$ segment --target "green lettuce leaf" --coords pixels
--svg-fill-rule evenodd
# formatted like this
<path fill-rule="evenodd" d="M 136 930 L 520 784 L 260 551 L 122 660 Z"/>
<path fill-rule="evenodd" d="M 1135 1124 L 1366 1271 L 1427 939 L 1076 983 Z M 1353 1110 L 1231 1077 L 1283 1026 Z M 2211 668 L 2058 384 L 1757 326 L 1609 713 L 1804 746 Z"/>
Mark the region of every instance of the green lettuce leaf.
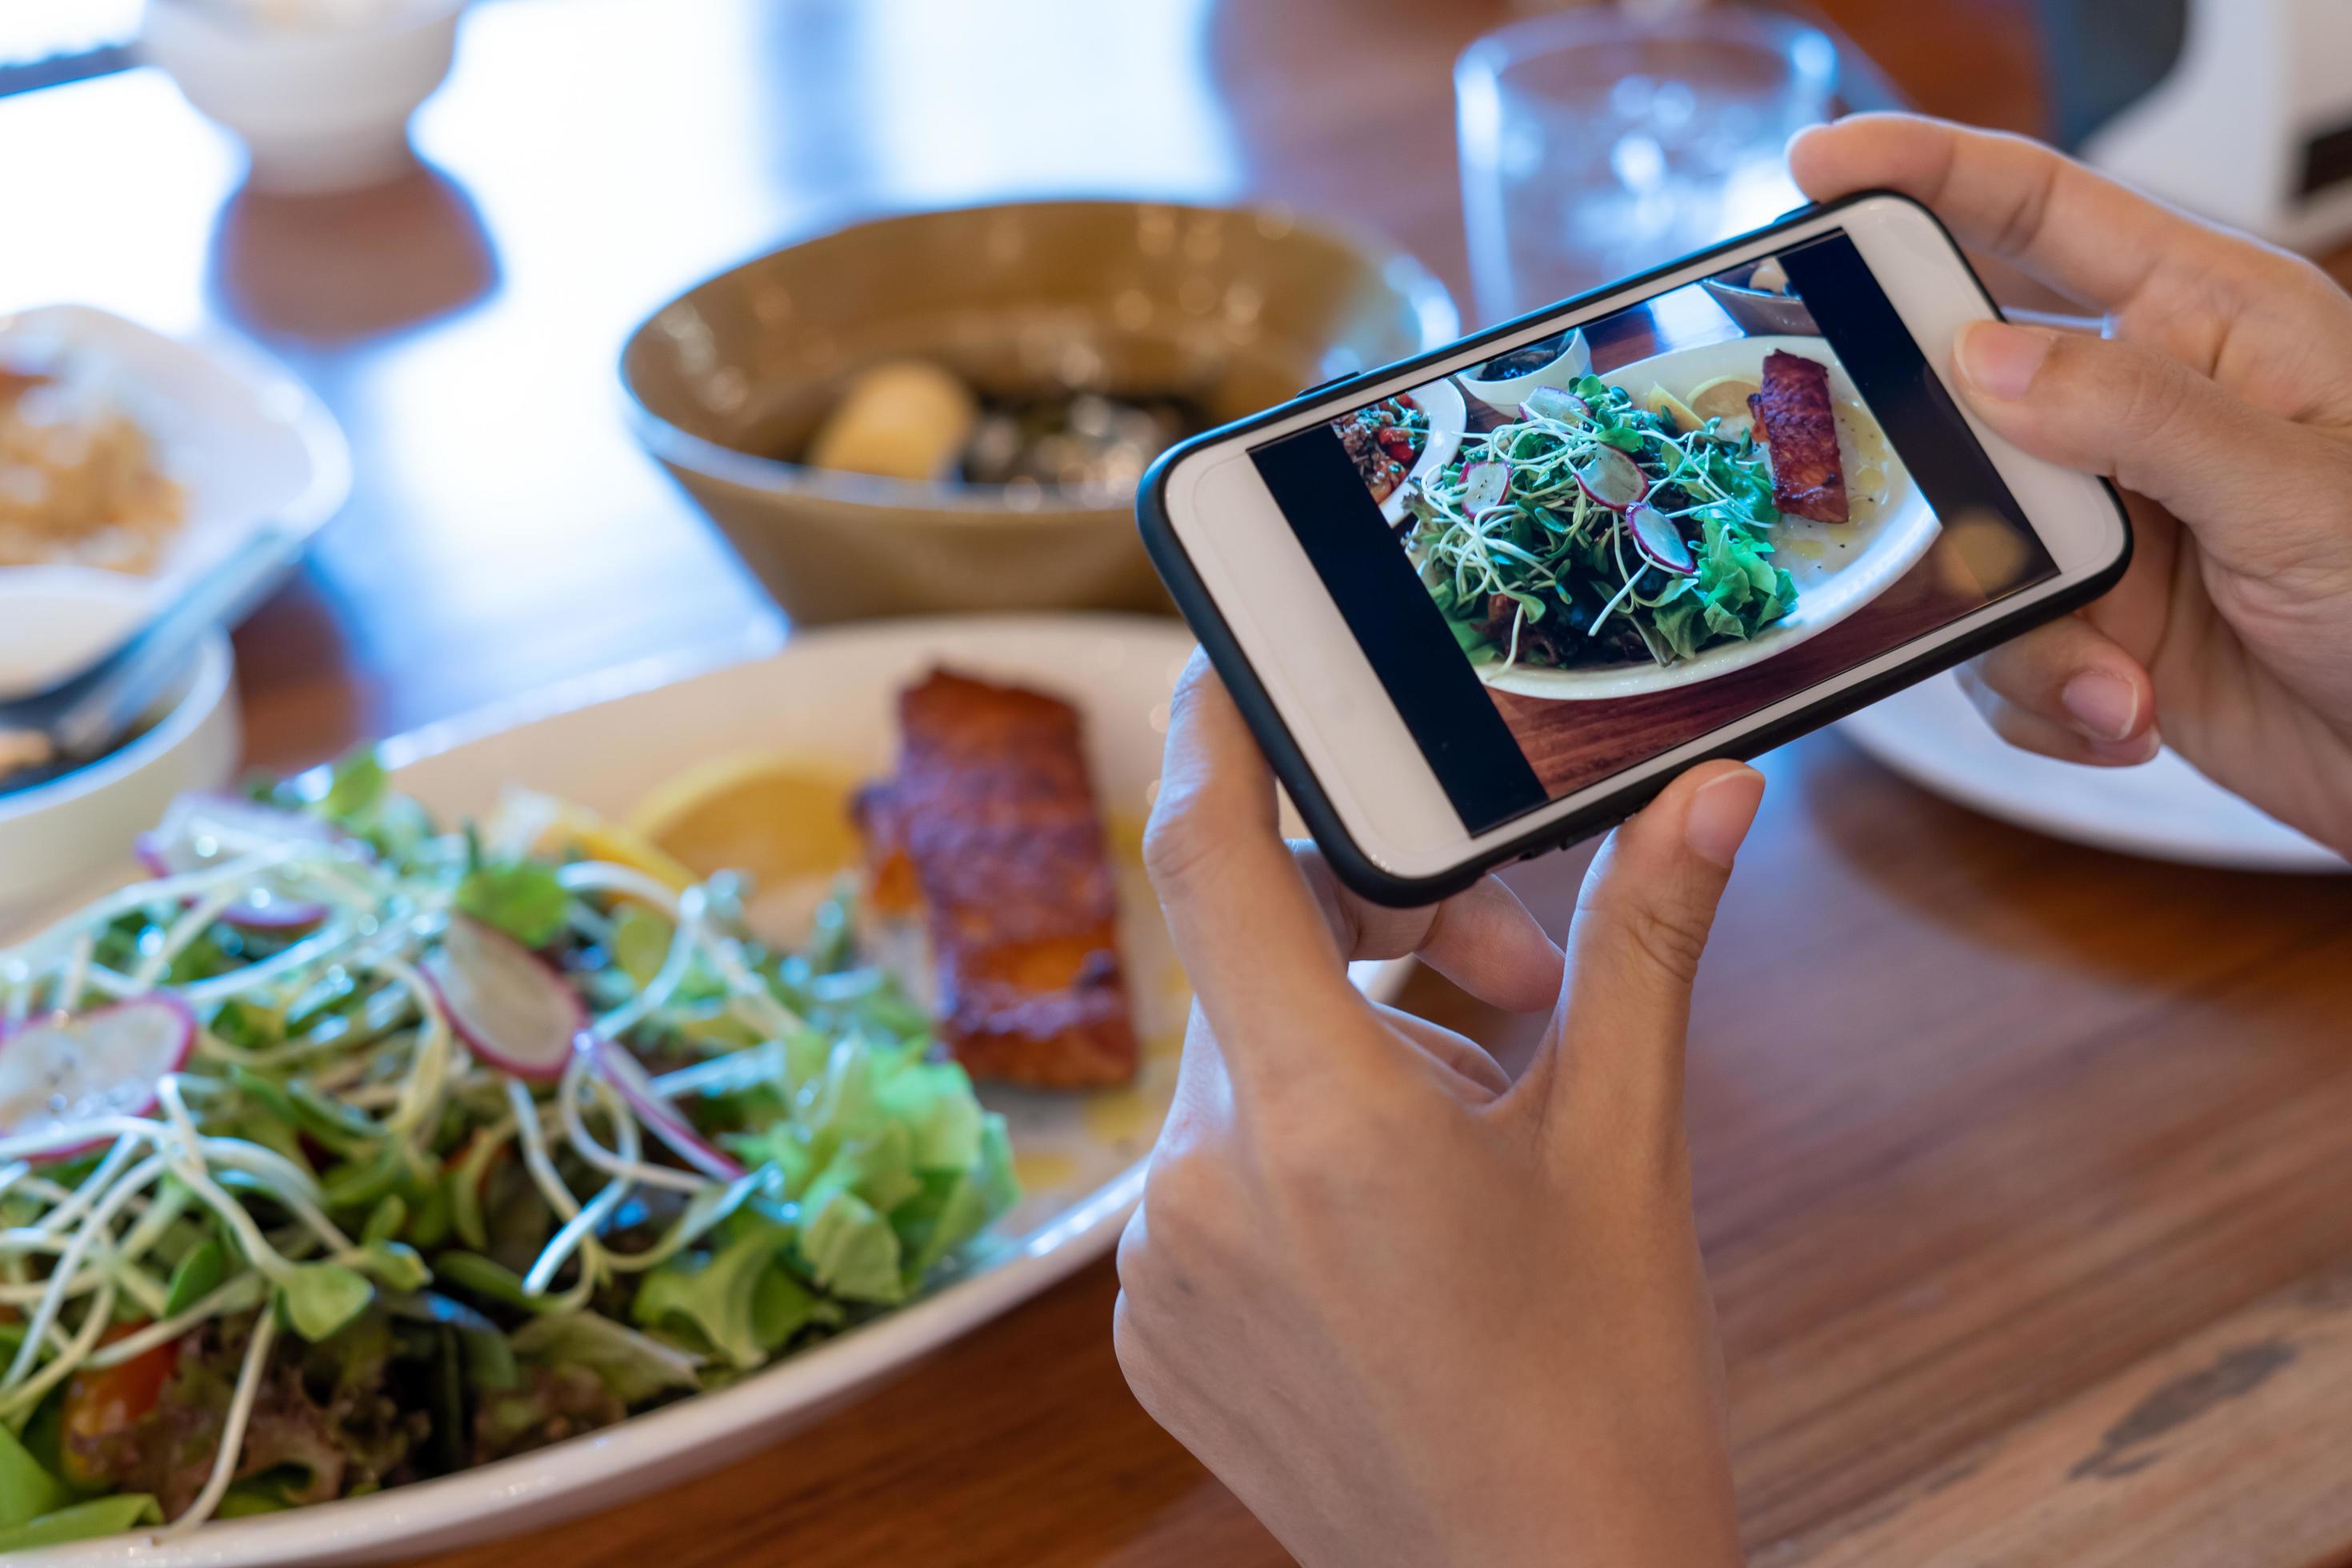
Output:
<path fill-rule="evenodd" d="M 315 1342 L 327 1339 L 360 1314 L 373 1299 L 373 1288 L 365 1277 L 349 1267 L 324 1262 L 296 1265 L 289 1277 L 278 1283 L 289 1322 L 303 1339 Z"/>
<path fill-rule="evenodd" d="M 0 1531 L 0 1555 L 117 1534 L 142 1526 L 161 1523 L 163 1515 L 154 1497 L 145 1494 L 118 1494 L 75 1503 L 41 1515 L 16 1526 Z"/>
<path fill-rule="evenodd" d="M 66 1488 L 32 1457 L 15 1434 L 0 1424 L 0 1528 L 16 1528 L 59 1507 L 68 1497 Z"/>
<path fill-rule="evenodd" d="M 851 1190 L 835 1187 L 807 1214 L 797 1246 L 818 1286 L 845 1299 L 893 1305 L 904 1300 L 907 1286 L 901 1273 L 902 1247 L 889 1222 Z"/>
<path fill-rule="evenodd" d="M 184 1255 L 171 1275 L 162 1316 L 168 1319 L 186 1310 L 222 1283 L 227 1275 L 228 1251 L 217 1237 L 207 1236 Z"/>
<path fill-rule="evenodd" d="M 696 1391 L 700 1359 L 593 1311 L 583 1310 L 537 1318 L 515 1331 L 510 1340 L 515 1352 L 525 1358 L 555 1364 L 578 1364 L 594 1371 L 616 1397 L 631 1406 L 671 1390 Z"/>
<path fill-rule="evenodd" d="M 792 1229 L 761 1214 L 745 1213 L 729 1221 L 730 1239 L 712 1252 L 685 1252 L 648 1271 L 632 1303 L 630 1316 L 640 1325 L 686 1336 L 742 1370 L 761 1365 L 815 1313 L 815 1302 L 800 1300 L 808 1293 L 785 1273 L 784 1258 L 794 1236 Z"/>
<path fill-rule="evenodd" d="M 455 903 L 461 911 L 501 931 L 534 951 L 551 944 L 564 929 L 571 899 L 551 866 L 530 858 L 487 862 L 467 872 L 458 888 Z"/>

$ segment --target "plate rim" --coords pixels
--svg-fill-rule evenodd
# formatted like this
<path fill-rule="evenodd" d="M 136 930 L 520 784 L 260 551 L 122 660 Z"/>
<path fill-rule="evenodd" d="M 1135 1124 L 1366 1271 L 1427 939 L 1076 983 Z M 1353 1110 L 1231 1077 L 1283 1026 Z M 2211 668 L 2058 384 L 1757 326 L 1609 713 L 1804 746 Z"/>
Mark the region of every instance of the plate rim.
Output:
<path fill-rule="evenodd" d="M 1915 786 L 1984 816 L 2053 838 L 2107 852 L 2178 864 L 2263 874 L 2325 877 L 2352 874 L 2352 863 L 2282 823 L 2282 833 L 2302 838 L 2300 845 L 2284 837 L 2265 847 L 2245 842 L 2233 846 L 2214 838 L 2167 841 L 2110 826 L 2081 815 L 2035 808 L 2029 796 L 2010 795 L 1987 783 L 1981 771 L 1913 745 L 1897 729 L 1899 721 L 1885 710 L 1922 689 L 1957 682 L 1957 674 L 1948 669 L 1839 721 L 1835 730 L 1866 756 Z"/>

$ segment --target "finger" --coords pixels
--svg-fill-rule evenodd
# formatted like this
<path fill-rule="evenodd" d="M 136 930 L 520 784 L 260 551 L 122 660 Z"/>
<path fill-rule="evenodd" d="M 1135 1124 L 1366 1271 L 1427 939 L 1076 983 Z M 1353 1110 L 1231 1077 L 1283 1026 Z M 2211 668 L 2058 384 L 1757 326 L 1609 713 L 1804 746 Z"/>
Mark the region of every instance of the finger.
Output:
<path fill-rule="evenodd" d="M 1990 702 L 2004 702 L 2058 729 L 2083 745 L 2101 750 L 2123 748 L 2113 760 L 2144 761 L 2149 753 L 2145 741 L 2156 724 L 2154 683 L 2139 661 L 2083 617 L 2068 616 L 2032 630 L 1980 657 L 1963 669 L 1962 679 L 1990 717 Z"/>
<path fill-rule="evenodd" d="M 1734 859 L 1760 803 L 1765 781 L 1756 770 L 1729 762 L 1694 767 L 1612 834 L 1587 873 L 1570 935 L 1568 977 L 1553 1037 L 1517 1090 L 1563 1136 L 1580 1145 L 1586 1133 L 1613 1141 L 1636 1155 L 1680 1148 L 1682 1071 L 1691 985 Z"/>
<path fill-rule="evenodd" d="M 1322 915 L 1280 834 L 1273 777 L 1242 717 L 1202 654 L 1196 651 L 1173 696 L 1162 779 L 1145 838 L 1145 858 L 1180 959 L 1236 1079 L 1254 1074 L 1260 1057 L 1321 1055 L 1347 1049 L 1352 1017 L 1368 1036 L 1378 1032 L 1347 974 Z"/>
<path fill-rule="evenodd" d="M 1486 1098 L 1498 1098 L 1511 1087 L 1508 1075 L 1490 1053 L 1467 1037 L 1388 1005 L 1378 1005 L 1376 1010 L 1389 1027 L 1412 1043 L 1441 1066 L 1481 1090 Z"/>
<path fill-rule="evenodd" d="M 1341 887 L 1322 854 L 1309 844 L 1293 845 L 1295 858 L 1342 952 L 1350 959 L 1391 959 L 1412 953 L 1475 998 L 1492 1006 L 1516 1012 L 1544 1012 L 1555 1004 L 1562 983 L 1565 955 L 1513 891 L 1491 876 L 1437 905 L 1403 910 L 1372 904 Z"/>
<path fill-rule="evenodd" d="M 2019 749 L 2058 760 L 2090 766 L 2117 767 L 2139 765 L 2152 760 L 2161 749 L 2160 736 L 2152 723 L 2145 726 L 2130 738 L 2111 742 L 2089 739 L 2067 722 L 2038 713 L 1988 686 L 1979 670 L 1964 666 L 1959 675 L 1962 687 L 1995 734 Z"/>
<path fill-rule="evenodd" d="M 2220 385 L 2168 356 L 2133 343 L 1981 321 L 1963 330 L 1955 352 L 1955 370 L 1974 410 L 1997 431 L 2027 451 L 2065 466 L 2104 476 L 2168 508 L 2193 529 L 2201 545 L 2226 567 L 2250 577 L 2275 576 L 2343 553 L 2340 540 L 2325 510 L 2352 484 L 2352 448 L 2253 409 Z"/>
<path fill-rule="evenodd" d="M 2161 264 L 2219 250 L 2235 240 L 2023 137 L 1968 128 L 1916 115 L 1866 112 L 1799 132 L 1788 147 L 1790 174 L 1810 197 L 1821 202 L 1874 187 L 1899 191 L 1932 208 L 1964 246 L 2002 256 L 2061 291 L 2105 311 L 2121 308 Z"/>

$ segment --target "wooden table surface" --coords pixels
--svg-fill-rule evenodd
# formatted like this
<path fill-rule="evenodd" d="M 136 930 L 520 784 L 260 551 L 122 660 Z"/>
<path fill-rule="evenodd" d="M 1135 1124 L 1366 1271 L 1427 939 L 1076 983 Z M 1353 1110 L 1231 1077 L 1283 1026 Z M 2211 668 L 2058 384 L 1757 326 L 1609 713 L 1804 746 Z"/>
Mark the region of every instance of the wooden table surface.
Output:
<path fill-rule="evenodd" d="M 2345 884 L 2182 869 L 2075 849 L 1981 819 L 1908 788 L 1825 734 L 1769 758 L 1771 791 L 1722 916 L 1695 1011 L 1690 1110 L 1701 1225 L 1727 1342 L 1742 1518 L 1761 1563 L 2310 1563 L 2352 1561 L 2352 898 Z M 457 78 L 419 122 L 433 173 L 381 193 L 305 205 L 235 195 L 234 155 L 151 73 L 136 72 L 0 103 L 0 303 L 86 298 L 176 329 L 218 320 L 268 342 L 315 384 L 353 437 L 359 488 L 292 585 L 238 637 L 255 760 L 283 765 L 632 658 L 707 644 L 770 614 L 703 526 L 626 441 L 612 366 L 625 328 L 676 288 L 742 255 L 871 210 L 1045 191 L 1273 195 L 1384 229 L 1463 287 L 1447 65 L 1502 6 L 1386 0 L 1038 0 L 1013 8 L 925 0 L 498 0 L 471 16 Z M 541 1534 L 528 1551 L 571 1565 L 1276 1563 L 1272 1540 L 1129 1400 L 1111 1357 L 1107 1263 L 961 1342 L 822 1427 L 709 1477 Z M 1827 8 L 1924 107 L 1997 124 L 2033 127 L 2041 104 L 2028 0 L 1848 0 Z M 1526 1034 L 1423 975 L 1412 1002 L 1506 1047 Z M 1582 856 L 1527 867 L 1518 882 L 1549 921 L 1565 919 Z M 507 1563 L 505 1544 L 435 1558 L 443 1568 Z"/>

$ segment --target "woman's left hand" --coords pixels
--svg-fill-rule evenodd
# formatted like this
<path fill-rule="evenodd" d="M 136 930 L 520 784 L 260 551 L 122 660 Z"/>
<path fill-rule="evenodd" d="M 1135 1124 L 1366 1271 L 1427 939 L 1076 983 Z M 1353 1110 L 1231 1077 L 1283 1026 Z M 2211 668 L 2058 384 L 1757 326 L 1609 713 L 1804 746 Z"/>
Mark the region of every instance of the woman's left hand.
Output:
<path fill-rule="evenodd" d="M 1431 910 L 1381 910 L 1339 892 L 1320 858 L 1279 838 L 1273 781 L 1236 709 L 1198 655 L 1179 692 L 1147 855 L 1198 997 L 1171 1111 L 1153 1156 L 1147 1193 L 1120 1245 L 1116 1342 L 1123 1370 L 1144 1406 L 1234 1490 L 1292 1552 L 1309 1564 L 1706 1564 L 1738 1561 L 1716 1334 L 1695 1236 L 1682 1116 L 1683 1051 L 1691 985 L 1719 896 L 1764 786 L 1754 770 L 1726 763 L 1696 768 L 1615 833 L 1589 874 L 1565 958 L 1511 893 L 1492 879 Z M 1547 1045 L 1517 1083 L 1469 1039 L 1366 1000 L 1349 984 L 1344 959 L 1414 953 L 1486 1002 L 1518 1011 L 1556 1010 Z"/>

